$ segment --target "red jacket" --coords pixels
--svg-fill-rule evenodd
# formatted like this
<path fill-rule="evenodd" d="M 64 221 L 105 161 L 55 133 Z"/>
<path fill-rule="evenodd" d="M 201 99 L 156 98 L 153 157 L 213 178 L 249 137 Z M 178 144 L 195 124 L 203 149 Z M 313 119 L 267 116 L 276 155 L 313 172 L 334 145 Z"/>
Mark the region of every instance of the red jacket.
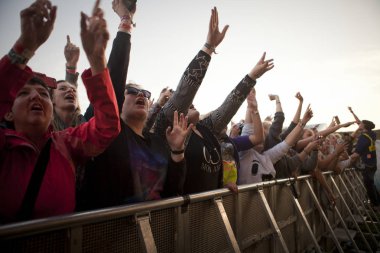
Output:
<path fill-rule="evenodd" d="M 83 82 L 86 87 L 90 102 L 94 105 L 95 116 L 88 122 L 74 128 L 70 128 L 57 132 L 46 132 L 45 139 L 52 138 L 52 144 L 50 150 L 50 158 L 35 206 L 33 218 L 39 218 L 69 213 L 73 211 L 75 206 L 75 170 L 76 166 L 83 163 L 87 158 L 98 155 L 103 152 L 120 131 L 119 113 L 114 92 L 107 68 L 101 73 L 92 77 L 91 70 L 86 70 L 82 75 Z M 21 134 L 11 129 L 0 129 L 0 223 L 14 221 L 16 215 L 19 210 L 33 170 L 40 151 L 38 147 Z M 0 120 L 10 109 L 17 93 L 32 76 L 32 72 L 30 68 L 22 70 L 10 62 L 7 55 L 0 60 Z"/>

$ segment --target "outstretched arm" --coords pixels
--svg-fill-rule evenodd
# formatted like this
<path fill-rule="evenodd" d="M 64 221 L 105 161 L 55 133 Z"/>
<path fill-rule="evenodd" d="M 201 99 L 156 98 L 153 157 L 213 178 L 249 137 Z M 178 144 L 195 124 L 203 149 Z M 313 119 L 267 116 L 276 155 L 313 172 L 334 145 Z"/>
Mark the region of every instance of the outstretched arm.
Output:
<path fill-rule="evenodd" d="M 303 99 L 302 94 L 301 96 L 300 92 L 296 92 L 298 93 L 294 96 L 299 100 L 299 103 L 295 114 L 292 121 L 287 129 L 281 133 L 280 138 L 281 140 L 285 139 L 290 132 L 291 132 L 298 123 L 300 121 L 301 111 L 302 111 Z"/>
<path fill-rule="evenodd" d="M 322 136 L 320 137 L 325 137 L 330 134 L 334 132 L 343 127 L 347 127 L 353 124 L 355 122 L 347 122 L 347 123 L 336 125 L 327 128 L 317 133 L 317 135 Z M 314 137 L 312 136 L 309 137 L 301 140 L 302 141 L 297 142 L 296 149 L 299 150 L 303 149 L 309 142 L 313 140 Z"/>
<path fill-rule="evenodd" d="M 191 62 L 186 69 L 174 93 L 159 113 L 156 120 L 154 130 L 156 133 L 164 138 L 165 134 L 166 128 L 172 124 L 172 122 L 174 111 L 187 115 L 188 110 L 206 74 L 211 57 L 216 48 L 223 40 L 229 26 L 225 26 L 221 32 L 219 30 L 219 21 L 217 9 L 214 7 L 211 12 L 209 27 L 206 43 Z"/>
<path fill-rule="evenodd" d="M 247 107 L 246 118 L 245 123 L 250 123 L 253 125 L 254 133 L 250 135 L 249 136 L 249 140 L 251 141 L 252 145 L 257 145 L 263 142 L 264 133 L 263 132 L 263 128 L 260 116 L 258 109 L 256 97 L 256 92 L 254 88 L 250 93 L 247 98 L 247 102 L 248 106 Z"/>
<path fill-rule="evenodd" d="M 99 0 L 97 0 L 91 17 L 89 17 L 81 11 L 81 33 L 82 45 L 88 59 L 91 68 L 87 70 L 82 74 L 82 79 L 87 91 L 88 97 L 90 101 L 94 106 L 94 117 L 87 122 L 75 128 L 70 128 L 65 131 L 72 136 L 69 142 L 74 154 L 79 152 L 83 153 L 87 157 L 99 155 L 112 141 L 120 133 L 120 123 L 119 114 L 116 102 L 115 93 L 113 89 L 106 63 L 105 51 L 109 37 L 106 22 L 103 17 L 103 12 L 99 7 Z"/>
<path fill-rule="evenodd" d="M 212 129 L 214 133 L 218 135 L 227 125 L 236 113 L 247 96 L 256 83 L 256 79 L 260 77 L 265 73 L 270 70 L 274 67 L 273 63 L 273 59 L 265 60 L 265 51 L 262 56 L 258 62 L 255 66 L 231 92 L 227 97 L 221 106 L 215 110 L 211 112 L 209 116 L 202 120 L 202 124 L 203 124 Z"/>
<path fill-rule="evenodd" d="M 124 95 L 125 87 L 129 65 L 130 54 L 131 46 L 131 35 L 133 26 L 132 21 L 136 8 L 131 11 L 124 5 L 122 0 L 114 0 L 112 5 L 113 9 L 120 19 L 120 21 L 117 34 L 113 42 L 111 51 L 107 66 L 109 70 L 112 82 L 114 88 L 119 110 L 121 112 L 122 107 L 124 100 Z M 88 121 L 94 115 L 92 105 L 90 104 L 85 113 L 85 117 Z"/>
<path fill-rule="evenodd" d="M 304 127 L 307 123 L 313 117 L 313 113 L 309 105 L 306 110 L 302 119 L 297 125 L 286 138 L 285 141 L 289 146 L 294 146 L 296 142 L 299 138 L 302 133 L 302 131 Z"/>
<path fill-rule="evenodd" d="M 65 80 L 70 83 L 77 86 L 77 82 L 79 74 L 76 70 L 77 68 L 77 63 L 79 59 L 80 53 L 80 49 L 75 44 L 71 43 L 70 37 L 71 36 L 67 35 L 67 42 L 64 49 L 64 53 L 66 61 L 66 73 Z"/>
<path fill-rule="evenodd" d="M 348 110 L 350 111 L 354 118 L 356 123 L 359 125 L 361 122 L 361 121 L 353 111 L 351 107 L 349 105 Z"/>
<path fill-rule="evenodd" d="M 18 92 L 32 76 L 32 70 L 27 67 L 27 63 L 33 56 L 37 50 L 48 38 L 52 32 L 56 16 L 57 7 L 52 5 L 50 1 L 41 1 L 37 0 L 27 8 L 20 12 L 21 24 L 21 32 L 20 36 L 10 51 L 7 56 L 3 57 L 0 63 L 0 83 L 1 87 L 0 98 L 0 120 L 10 110 Z"/>

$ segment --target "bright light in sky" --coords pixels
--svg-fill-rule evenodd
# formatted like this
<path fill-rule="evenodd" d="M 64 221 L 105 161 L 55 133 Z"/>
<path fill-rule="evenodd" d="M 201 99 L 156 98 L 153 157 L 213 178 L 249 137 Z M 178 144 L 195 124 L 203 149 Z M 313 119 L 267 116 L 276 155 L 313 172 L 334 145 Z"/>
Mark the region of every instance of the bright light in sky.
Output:
<path fill-rule="evenodd" d="M 233 88 L 254 66 L 263 52 L 267 51 L 267 57 L 274 58 L 275 68 L 259 79 L 256 86 L 260 111 L 262 118 L 275 112 L 275 102 L 269 101 L 268 94 L 279 94 L 286 117 L 285 126 L 291 122 L 297 106 L 296 92 L 300 91 L 304 98 L 304 110 L 310 102 L 314 112 L 314 117 L 309 123 L 329 122 L 334 115 L 338 115 L 343 123 L 353 119 L 346 106 L 351 105 L 359 118 L 372 120 L 380 128 L 379 102 L 380 94 L 380 2 L 376 0 L 360 1 L 356 0 L 314 1 L 290 0 L 259 0 L 255 1 L 243 0 L 195 0 L 191 1 L 171 0 L 138 0 L 137 12 L 134 19 L 137 25 L 132 34 L 132 47 L 128 80 L 133 80 L 151 91 L 156 100 L 161 89 L 166 86 L 175 88 L 185 68 L 205 42 L 212 7 L 216 6 L 219 12 L 220 30 L 226 24 L 230 25 L 225 39 L 217 49 L 218 54 L 213 56 L 209 69 L 193 103 L 201 113 L 206 113 L 218 107 Z M 65 62 L 63 52 L 67 33 L 71 36 L 71 41 L 80 47 L 79 26 L 80 11 L 91 13 L 94 1 L 86 0 L 60 0 L 51 2 L 59 7 L 55 28 L 50 38 L 37 52 L 29 64 L 36 71 L 43 72 L 58 79 L 63 79 Z M 0 30 L 0 48 L 3 55 L 7 53 L 18 37 L 20 29 L 19 12 L 34 1 L 1 1 Z M 104 9 L 111 38 L 108 44 L 107 53 L 108 57 L 120 20 L 111 8 L 111 0 L 103 1 L 100 6 Z M 82 110 L 86 109 L 88 102 L 84 88 L 80 83 L 80 102 Z M 80 72 L 89 66 L 83 50 L 78 67 Z M 244 117 L 246 105 L 245 102 L 234 118 L 236 122 Z M 354 126 L 346 130 L 354 130 Z"/>

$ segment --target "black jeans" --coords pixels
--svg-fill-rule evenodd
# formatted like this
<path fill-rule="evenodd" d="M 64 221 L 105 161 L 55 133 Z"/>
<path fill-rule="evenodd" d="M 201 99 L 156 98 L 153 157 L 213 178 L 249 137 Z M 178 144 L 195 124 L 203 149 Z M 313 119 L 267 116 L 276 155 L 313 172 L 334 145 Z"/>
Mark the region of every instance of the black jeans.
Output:
<path fill-rule="evenodd" d="M 374 176 L 376 172 L 377 168 L 375 167 L 373 168 L 369 167 L 365 167 L 365 168 L 362 172 L 363 179 L 367 194 L 371 202 L 374 206 L 379 206 L 380 204 L 380 196 L 378 191 L 374 183 Z"/>

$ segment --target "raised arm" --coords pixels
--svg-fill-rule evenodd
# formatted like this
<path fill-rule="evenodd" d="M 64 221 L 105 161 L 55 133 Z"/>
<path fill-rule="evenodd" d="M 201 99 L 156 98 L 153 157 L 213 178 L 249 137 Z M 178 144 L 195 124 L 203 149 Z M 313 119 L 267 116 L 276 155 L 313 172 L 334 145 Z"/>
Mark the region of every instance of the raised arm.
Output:
<path fill-rule="evenodd" d="M 285 141 L 289 146 L 294 146 L 302 133 L 303 129 L 309 120 L 313 117 L 313 113 L 309 105 L 306 110 L 303 117 L 299 123 L 297 125 L 290 133 L 286 138 Z"/>
<path fill-rule="evenodd" d="M 355 122 L 347 122 L 347 123 L 336 125 L 338 124 L 336 124 L 321 131 L 316 134 L 322 137 L 325 137 L 343 127 L 348 127 L 354 123 Z M 309 137 L 301 140 L 302 141 L 297 142 L 297 144 L 296 146 L 297 150 L 302 150 L 309 142 L 313 140 L 314 137 L 312 136 Z"/>
<path fill-rule="evenodd" d="M 247 107 L 245 123 L 248 123 L 253 125 L 254 133 L 250 135 L 249 136 L 249 140 L 251 141 L 252 145 L 256 145 L 262 143 L 264 138 L 263 127 L 258 109 L 258 107 L 256 97 L 256 92 L 253 88 L 247 97 Z"/>
<path fill-rule="evenodd" d="M 300 92 L 297 92 L 295 96 L 298 100 L 299 101 L 297 109 L 292 121 L 291 122 L 287 129 L 280 134 L 280 138 L 281 140 L 285 139 L 287 135 L 291 132 L 298 123 L 300 121 L 301 111 L 302 111 L 303 99 L 302 94 L 301 96 Z"/>
<path fill-rule="evenodd" d="M 124 5 L 122 0 L 114 0 L 112 4 L 113 9 L 120 19 L 120 21 L 117 34 L 113 42 L 112 48 L 108 62 L 108 67 L 112 82 L 114 88 L 118 106 L 119 111 L 121 112 L 122 107 L 124 100 L 124 95 L 125 87 L 129 65 L 130 54 L 131 46 L 131 36 L 133 25 L 132 21 L 136 8 L 136 6 L 130 10 Z M 91 103 L 85 114 L 85 117 L 87 120 L 93 116 L 93 109 Z"/>
<path fill-rule="evenodd" d="M 172 124 L 172 122 L 174 111 L 187 115 L 188 110 L 202 82 L 208 68 L 211 59 L 211 55 L 215 52 L 215 48 L 222 42 L 229 26 L 227 24 L 220 33 L 219 29 L 219 21 L 217 8 L 215 6 L 211 11 L 211 15 L 209 23 L 209 28 L 206 43 L 187 67 L 174 93 L 162 109 L 158 115 L 155 124 L 155 133 L 163 137 L 165 136 L 166 128 Z"/>
<path fill-rule="evenodd" d="M 256 79 L 260 77 L 265 73 L 270 70 L 274 67 L 273 63 L 273 59 L 265 60 L 266 53 L 264 52 L 262 56 L 258 62 L 255 66 L 230 93 L 225 100 L 221 106 L 215 110 L 211 112 L 209 116 L 202 120 L 202 123 L 214 131 L 215 134 L 218 135 L 225 128 L 232 118 L 236 113 L 245 99 L 256 83 Z"/>
<path fill-rule="evenodd" d="M 88 97 L 90 101 L 94 106 L 94 116 L 87 122 L 75 128 L 70 128 L 66 130 L 72 137 L 69 144 L 72 149 L 73 155 L 81 151 L 86 157 L 99 155 L 112 141 L 120 133 L 120 124 L 119 113 L 116 102 L 115 94 L 106 64 L 105 51 L 109 37 L 108 31 L 106 26 L 106 22 L 103 17 L 103 12 L 99 7 L 99 0 L 97 0 L 91 18 L 81 11 L 81 33 L 82 45 L 88 59 L 91 68 L 87 70 L 82 74 L 82 79 L 87 91 Z"/>
<path fill-rule="evenodd" d="M 71 36 L 67 35 L 67 42 L 64 49 L 64 54 L 66 61 L 66 73 L 65 80 L 70 83 L 77 86 L 77 84 L 79 73 L 75 70 L 77 70 L 77 63 L 79 59 L 80 53 L 80 49 L 76 45 L 71 42 L 70 37 Z"/>
<path fill-rule="evenodd" d="M 361 121 L 353 111 L 351 107 L 349 105 L 348 109 L 353 116 L 355 120 L 355 123 L 359 125 L 361 122 Z"/>
<path fill-rule="evenodd" d="M 25 9 L 21 11 L 20 15 L 21 21 L 21 32 L 20 36 L 9 52 L 7 56 L 3 57 L 0 62 L 0 84 L 1 88 L 0 97 L 0 120 L 10 110 L 18 92 L 33 75 L 32 70 L 27 66 L 27 62 L 31 59 L 37 50 L 48 38 L 52 32 L 56 16 L 57 7 L 52 5 L 50 1 L 36 1 Z"/>

